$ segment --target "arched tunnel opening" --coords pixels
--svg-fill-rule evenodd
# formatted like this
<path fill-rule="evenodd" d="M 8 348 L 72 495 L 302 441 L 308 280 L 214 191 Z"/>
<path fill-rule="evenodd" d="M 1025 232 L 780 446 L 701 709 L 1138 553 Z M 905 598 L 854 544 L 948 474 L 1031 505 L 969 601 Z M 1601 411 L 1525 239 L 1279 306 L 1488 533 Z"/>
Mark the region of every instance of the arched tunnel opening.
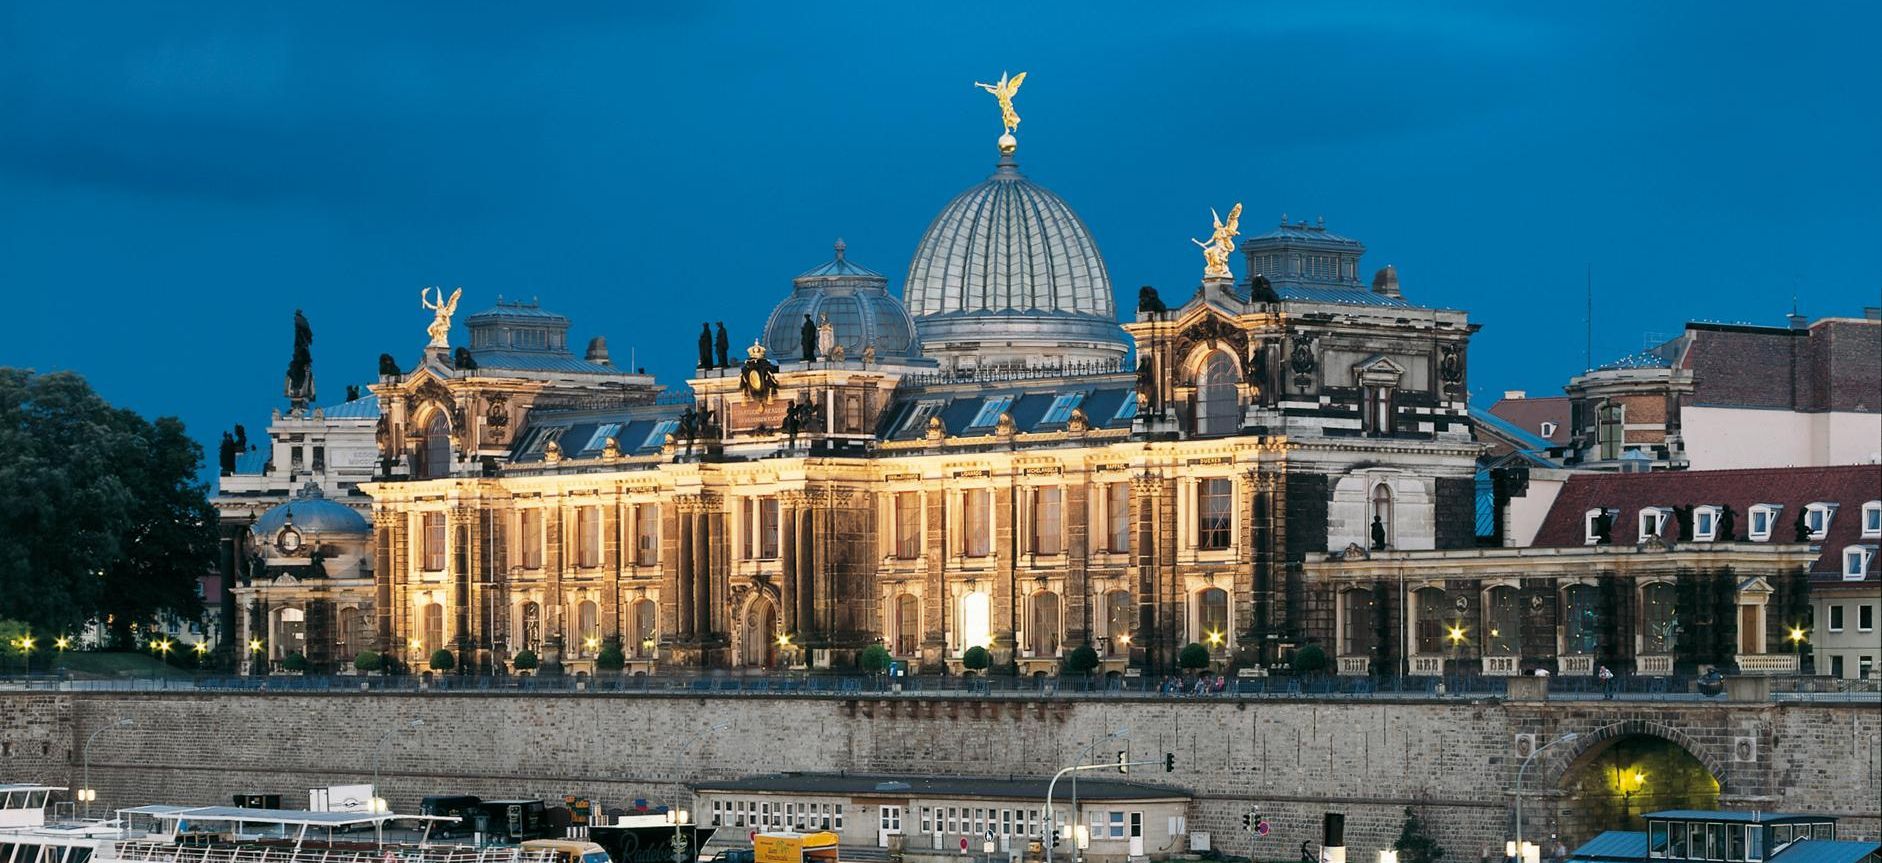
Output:
<path fill-rule="evenodd" d="M 1559 833 L 1571 848 L 1607 830 L 1645 830 L 1644 813 L 1677 809 L 1716 810 L 1721 784 L 1700 760 L 1678 744 L 1661 737 L 1639 734 L 1623 736 L 1581 754 L 1563 775 L 1561 785 L 1564 795 L 1559 813 Z"/>

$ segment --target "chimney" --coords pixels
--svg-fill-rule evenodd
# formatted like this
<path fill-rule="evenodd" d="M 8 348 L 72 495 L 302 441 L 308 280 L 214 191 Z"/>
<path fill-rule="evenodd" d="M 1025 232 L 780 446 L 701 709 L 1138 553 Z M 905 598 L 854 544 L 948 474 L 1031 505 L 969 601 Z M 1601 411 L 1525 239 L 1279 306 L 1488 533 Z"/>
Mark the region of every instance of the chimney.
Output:
<path fill-rule="evenodd" d="M 1376 272 L 1372 282 L 1372 292 L 1394 298 L 1402 298 L 1396 271 L 1393 265 L 1388 265 Z"/>
<path fill-rule="evenodd" d="M 1506 390 L 1503 394 L 1503 400 L 1521 400 L 1526 398 L 1526 390 Z"/>
<path fill-rule="evenodd" d="M 587 347 L 585 359 L 590 362 L 606 366 L 611 364 L 605 338 L 597 336 L 591 339 Z"/>

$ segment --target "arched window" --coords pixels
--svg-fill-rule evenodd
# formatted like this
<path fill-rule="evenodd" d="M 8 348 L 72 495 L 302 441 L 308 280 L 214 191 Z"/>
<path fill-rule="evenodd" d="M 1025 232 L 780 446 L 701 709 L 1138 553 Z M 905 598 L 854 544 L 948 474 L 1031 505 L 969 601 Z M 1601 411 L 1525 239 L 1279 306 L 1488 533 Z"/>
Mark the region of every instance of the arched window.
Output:
<path fill-rule="evenodd" d="M 1057 594 L 1049 591 L 1043 591 L 1033 595 L 1031 606 L 1032 611 L 1027 633 L 1028 648 L 1033 656 L 1053 656 L 1058 652 L 1060 641 L 1060 602 Z"/>
<path fill-rule="evenodd" d="M 426 423 L 417 472 L 419 478 L 443 477 L 449 474 L 451 463 L 451 447 L 449 423 L 442 411 L 434 411 Z"/>
<path fill-rule="evenodd" d="M 1364 588 L 1354 588 L 1341 593 L 1342 610 L 1341 655 L 1370 656 L 1377 648 L 1377 598 L 1373 590 Z"/>
<path fill-rule="evenodd" d="M 1136 610 L 1128 590 L 1114 590 L 1107 593 L 1105 599 L 1106 616 L 1107 654 L 1114 657 L 1127 656 L 1136 620 Z"/>
<path fill-rule="evenodd" d="M 1239 430 L 1241 421 L 1238 393 L 1236 387 L 1238 372 L 1234 361 L 1225 352 L 1215 352 L 1208 357 L 1198 378 L 1196 402 L 1196 433 L 1200 435 L 1221 435 L 1232 434 Z"/>
<path fill-rule="evenodd" d="M 1196 593 L 1196 607 L 1198 634 L 1195 640 L 1212 650 L 1226 646 L 1230 627 L 1228 595 L 1224 589 L 1209 587 Z"/>
<path fill-rule="evenodd" d="M 957 651 L 964 653 L 968 648 L 976 646 L 987 647 L 991 646 L 991 620 L 989 595 L 983 592 L 974 592 L 964 595 L 961 601 L 959 640 L 956 646 Z"/>
<path fill-rule="evenodd" d="M 641 599 L 633 602 L 634 640 L 634 649 L 639 658 L 651 658 L 657 645 L 658 634 L 655 602 L 650 599 Z"/>
<path fill-rule="evenodd" d="M 584 601 L 579 604 L 576 617 L 578 631 L 575 635 L 583 657 L 592 657 L 598 653 L 602 634 L 599 629 L 599 607 L 594 601 Z"/>
<path fill-rule="evenodd" d="M 1445 624 L 1450 615 L 1450 605 L 1442 588 L 1428 587 L 1417 590 L 1414 596 L 1416 612 L 1416 622 L 1414 652 L 1421 655 L 1441 655 L 1444 647 Z"/>
<path fill-rule="evenodd" d="M 1678 624 L 1674 585 L 1663 582 L 1646 584 L 1641 591 L 1642 654 L 1672 654 L 1676 651 Z"/>
<path fill-rule="evenodd" d="M 1521 651 L 1520 628 L 1520 593 L 1516 588 L 1509 586 L 1497 586 L 1488 592 L 1484 605 L 1483 644 L 1486 655 L 1501 656 L 1519 655 Z"/>
<path fill-rule="evenodd" d="M 1386 483 L 1378 483 L 1374 487 L 1370 498 L 1367 540 L 1368 546 L 1377 549 L 1390 548 L 1395 537 L 1393 518 L 1393 499 L 1391 490 Z"/>
<path fill-rule="evenodd" d="M 1597 590 L 1593 586 L 1577 584 L 1570 586 L 1563 591 L 1563 612 L 1562 623 L 1563 641 L 1562 650 L 1564 654 L 1586 655 L 1595 653 L 1598 643 L 1599 612 Z"/>
<path fill-rule="evenodd" d="M 442 603 L 433 602 L 424 607 L 423 621 L 424 641 L 423 648 L 427 653 L 442 649 L 448 649 L 445 639 L 444 617 L 444 607 Z"/>
<path fill-rule="evenodd" d="M 276 630 L 271 640 L 275 659 L 284 659 L 291 653 L 305 654 L 305 613 L 302 609 L 294 607 L 285 607 L 280 609 L 276 616 Z"/>
<path fill-rule="evenodd" d="M 895 656 L 911 656 L 915 654 L 919 643 L 921 625 L 919 617 L 919 600 L 911 594 L 901 594 L 895 598 L 893 645 Z"/>
<path fill-rule="evenodd" d="M 539 652 L 541 647 L 542 627 L 541 606 L 535 602 L 525 602 L 522 607 L 520 617 L 521 623 L 518 644 L 518 649 Z"/>

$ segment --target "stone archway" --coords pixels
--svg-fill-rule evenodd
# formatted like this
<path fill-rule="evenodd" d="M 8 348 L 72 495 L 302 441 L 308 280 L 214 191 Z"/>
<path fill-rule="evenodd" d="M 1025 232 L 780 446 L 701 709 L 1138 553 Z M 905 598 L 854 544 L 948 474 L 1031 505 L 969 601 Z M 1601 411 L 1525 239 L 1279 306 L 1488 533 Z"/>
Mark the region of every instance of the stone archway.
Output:
<path fill-rule="evenodd" d="M 1533 834 L 1541 841 L 1559 837 L 1571 849 L 1606 830 L 1642 830 L 1644 813 L 1669 809 L 1715 809 L 1729 779 L 1724 764 L 1705 747 L 1678 728 L 1641 719 L 1607 724 L 1562 747 L 1569 750 L 1554 758 L 1535 786 L 1551 799 L 1537 810 L 1547 810 L 1547 823 L 1535 822 Z"/>
<path fill-rule="evenodd" d="M 779 658 L 778 629 L 778 605 L 770 596 L 764 593 L 753 593 L 743 607 L 739 621 L 739 665 L 748 668 L 761 668 L 768 669 L 777 667 Z"/>

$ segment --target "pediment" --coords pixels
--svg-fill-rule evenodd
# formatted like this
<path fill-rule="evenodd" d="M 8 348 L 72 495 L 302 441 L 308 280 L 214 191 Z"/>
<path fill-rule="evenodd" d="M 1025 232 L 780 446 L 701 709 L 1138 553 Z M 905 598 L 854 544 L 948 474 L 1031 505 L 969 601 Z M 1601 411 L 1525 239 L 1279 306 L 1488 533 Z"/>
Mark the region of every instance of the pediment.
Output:
<path fill-rule="evenodd" d="M 1366 358 L 1352 367 L 1355 381 L 1358 385 L 1397 386 L 1407 370 L 1388 356 L 1376 354 Z"/>

